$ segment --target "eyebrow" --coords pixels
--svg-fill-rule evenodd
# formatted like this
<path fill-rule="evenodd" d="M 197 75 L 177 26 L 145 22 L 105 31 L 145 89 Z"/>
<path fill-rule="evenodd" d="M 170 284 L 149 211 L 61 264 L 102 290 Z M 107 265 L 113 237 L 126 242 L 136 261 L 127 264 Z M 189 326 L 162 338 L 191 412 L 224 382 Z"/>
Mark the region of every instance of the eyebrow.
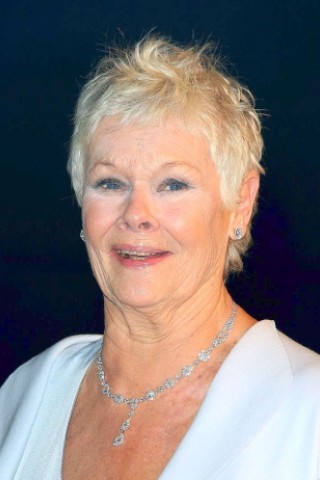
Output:
<path fill-rule="evenodd" d="M 109 160 L 100 160 L 96 162 L 88 169 L 88 172 L 91 173 L 96 167 L 100 165 L 108 167 L 108 166 L 115 167 L 115 164 L 113 163 Z"/>
<path fill-rule="evenodd" d="M 198 171 L 199 171 L 199 168 L 197 166 L 187 162 L 176 160 L 172 161 L 169 161 L 162 164 L 161 167 L 173 167 L 180 166 L 194 169 Z"/>
<path fill-rule="evenodd" d="M 199 168 L 197 166 L 187 162 L 177 160 L 173 160 L 171 161 L 165 162 L 158 167 L 162 168 L 172 168 L 181 166 L 184 167 L 191 168 L 195 170 L 199 171 Z M 91 173 L 97 166 L 101 165 L 107 167 L 115 167 L 116 169 L 116 164 L 114 163 L 110 160 L 100 160 L 96 162 L 89 168 L 88 173 Z"/>

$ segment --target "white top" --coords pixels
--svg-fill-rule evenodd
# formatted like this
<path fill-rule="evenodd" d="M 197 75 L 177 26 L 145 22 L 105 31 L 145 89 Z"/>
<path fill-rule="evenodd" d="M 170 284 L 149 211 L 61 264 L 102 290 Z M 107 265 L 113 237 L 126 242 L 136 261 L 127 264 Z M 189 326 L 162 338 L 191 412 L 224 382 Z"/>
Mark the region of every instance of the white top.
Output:
<path fill-rule="evenodd" d="M 158 480 L 320 480 L 320 356 L 297 344 L 276 330 L 273 321 L 264 320 L 249 329 L 228 355 L 212 383 L 193 423 L 170 461 Z M 0 480 L 60 480 L 66 431 L 79 386 L 101 343 L 101 337 L 94 335 L 80 335 L 63 340 L 22 366 L 9 378 L 0 391 Z"/>

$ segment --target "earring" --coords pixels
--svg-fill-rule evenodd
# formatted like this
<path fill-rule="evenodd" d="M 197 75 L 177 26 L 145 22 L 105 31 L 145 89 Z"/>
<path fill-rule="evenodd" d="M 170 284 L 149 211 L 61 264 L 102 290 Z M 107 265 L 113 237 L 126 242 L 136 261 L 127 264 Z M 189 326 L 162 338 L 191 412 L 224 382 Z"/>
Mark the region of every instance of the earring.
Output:
<path fill-rule="evenodd" d="M 85 242 L 86 240 L 85 234 L 83 230 L 84 229 L 81 229 L 80 234 L 80 236 L 81 240 Z"/>
<path fill-rule="evenodd" d="M 243 236 L 242 228 L 241 227 L 237 227 L 235 230 L 235 238 L 238 240 L 240 240 Z"/>

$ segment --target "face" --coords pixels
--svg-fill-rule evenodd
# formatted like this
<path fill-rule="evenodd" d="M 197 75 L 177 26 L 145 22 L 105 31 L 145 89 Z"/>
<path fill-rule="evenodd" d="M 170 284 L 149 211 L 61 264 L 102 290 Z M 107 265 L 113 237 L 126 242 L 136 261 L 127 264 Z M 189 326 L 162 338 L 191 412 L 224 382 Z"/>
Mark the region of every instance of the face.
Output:
<path fill-rule="evenodd" d="M 231 213 L 225 210 L 220 197 L 219 180 L 209 153 L 209 146 L 205 138 L 193 136 L 172 120 L 164 127 L 154 126 L 142 127 L 134 125 L 121 126 L 106 118 L 99 125 L 88 148 L 88 157 L 86 183 L 83 201 L 83 223 L 89 257 L 94 274 L 105 297 L 118 304 L 140 308 L 167 303 L 181 302 L 202 291 L 222 284 L 223 273 L 228 240 L 231 229 Z"/>

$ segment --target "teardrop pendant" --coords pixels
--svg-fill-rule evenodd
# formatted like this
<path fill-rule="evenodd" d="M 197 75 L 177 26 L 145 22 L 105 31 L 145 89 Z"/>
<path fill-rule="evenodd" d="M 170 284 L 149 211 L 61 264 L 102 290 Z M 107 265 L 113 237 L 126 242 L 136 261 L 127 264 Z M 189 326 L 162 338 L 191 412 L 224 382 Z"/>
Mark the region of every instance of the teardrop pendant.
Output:
<path fill-rule="evenodd" d="M 115 446 L 119 446 L 123 444 L 124 442 L 124 435 L 125 434 L 121 433 L 115 437 L 113 441 L 113 445 Z"/>

